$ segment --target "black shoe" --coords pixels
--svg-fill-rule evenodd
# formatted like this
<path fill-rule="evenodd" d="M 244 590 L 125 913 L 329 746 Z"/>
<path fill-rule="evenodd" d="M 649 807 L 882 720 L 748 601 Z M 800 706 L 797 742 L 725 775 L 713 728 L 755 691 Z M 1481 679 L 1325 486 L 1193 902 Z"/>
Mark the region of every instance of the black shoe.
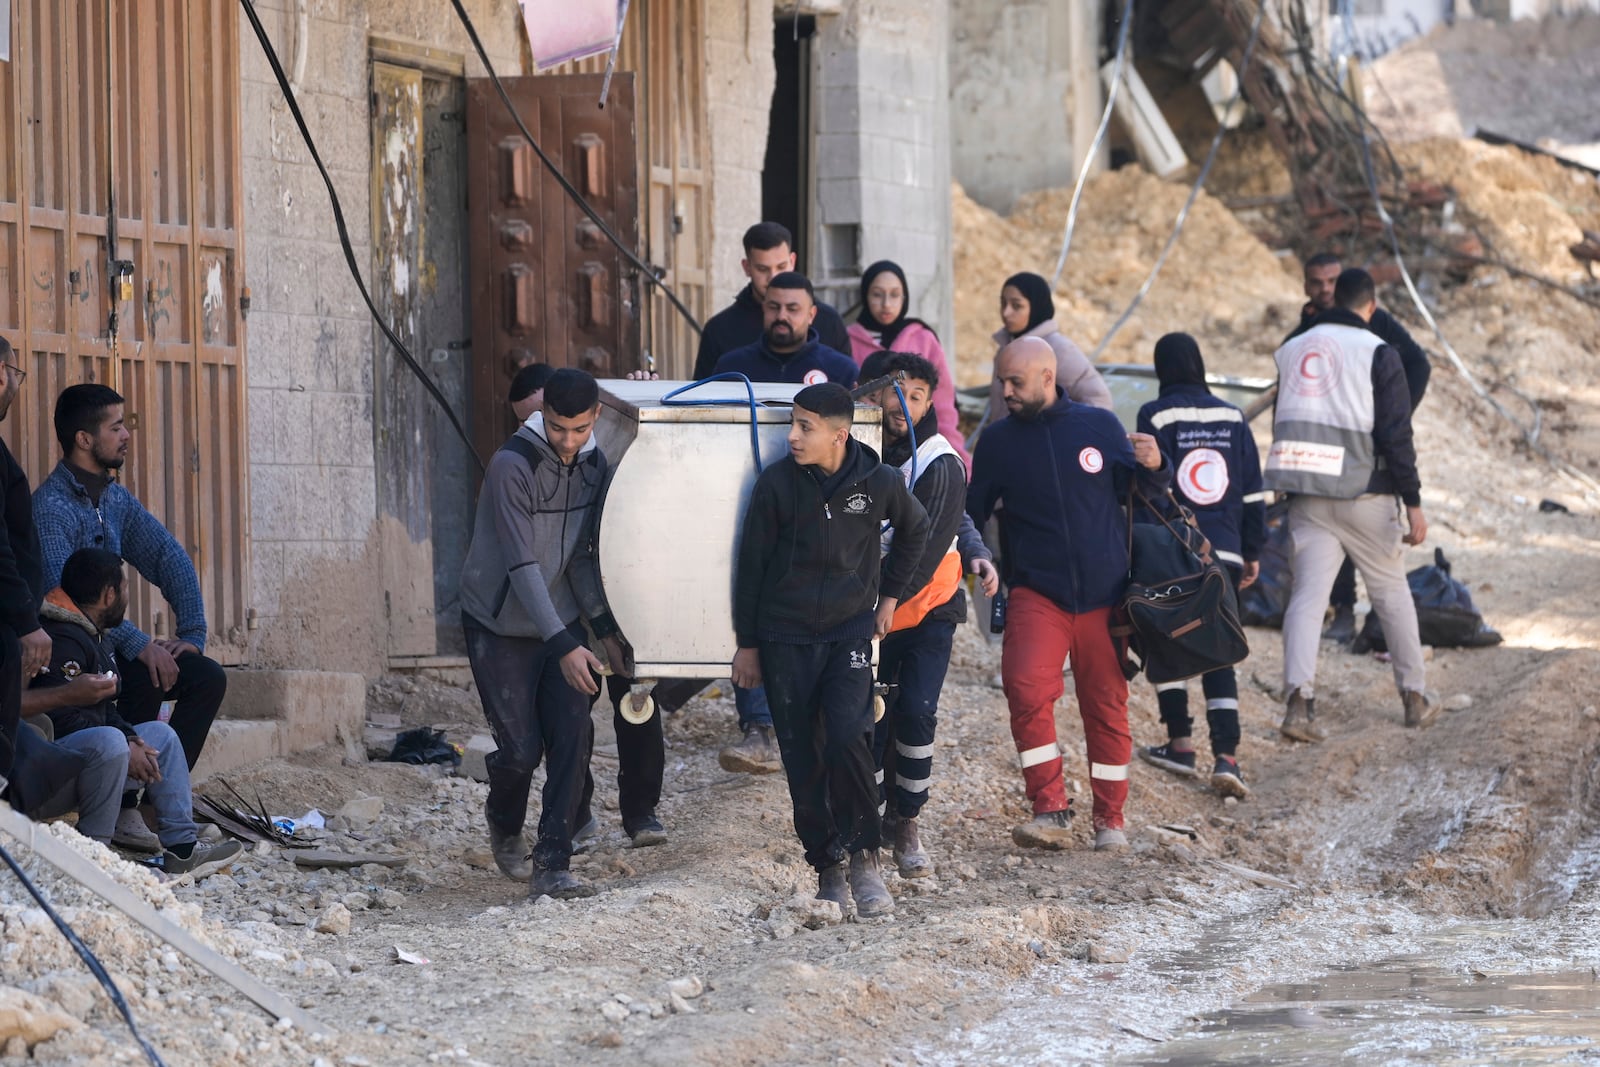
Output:
<path fill-rule="evenodd" d="M 1211 787 L 1223 796 L 1231 796 L 1242 799 L 1249 796 L 1250 790 L 1244 782 L 1237 760 L 1232 756 L 1221 755 L 1216 758 L 1210 781 Z"/>
<path fill-rule="evenodd" d="M 590 815 L 579 827 L 574 833 L 572 839 L 572 853 L 575 855 L 587 852 L 595 843 L 600 831 L 600 825 L 595 817 Z"/>
<path fill-rule="evenodd" d="M 496 865 L 505 876 L 516 881 L 526 881 L 534 874 L 531 850 L 525 837 L 521 832 L 514 834 L 505 834 L 491 825 L 489 829 L 490 846 Z"/>
<path fill-rule="evenodd" d="M 1356 629 L 1353 605 L 1336 605 L 1332 619 L 1324 629 L 1322 635 L 1322 639 L 1334 641 L 1342 645 L 1349 645 L 1356 637 Z"/>
<path fill-rule="evenodd" d="M 1183 777 L 1197 777 L 1196 756 L 1193 750 L 1182 752 L 1175 750 L 1170 743 L 1163 745 L 1137 748 L 1137 754 L 1142 760 L 1151 765 Z"/>
<path fill-rule="evenodd" d="M 530 899 L 536 899 L 541 896 L 549 896 L 555 899 L 572 899 L 590 897 L 596 895 L 596 889 L 591 883 L 568 870 L 548 870 L 541 868 L 535 870 L 530 882 Z"/>
<path fill-rule="evenodd" d="M 662 823 L 653 814 L 644 817 L 624 827 L 631 841 L 631 848 L 642 848 L 666 843 L 668 836 Z"/>

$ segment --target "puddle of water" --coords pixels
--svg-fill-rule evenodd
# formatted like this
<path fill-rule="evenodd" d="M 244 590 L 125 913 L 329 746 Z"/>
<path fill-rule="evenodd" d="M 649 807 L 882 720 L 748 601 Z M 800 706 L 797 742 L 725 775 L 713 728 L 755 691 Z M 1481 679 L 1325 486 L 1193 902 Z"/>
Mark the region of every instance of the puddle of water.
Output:
<path fill-rule="evenodd" d="M 1337 1058 L 1356 1063 L 1455 1065 L 1493 1063 L 1499 1066 L 1600 1062 L 1600 984 L 1593 971 L 1501 975 L 1446 970 L 1421 957 L 1400 957 L 1332 973 L 1314 981 L 1267 986 L 1231 1009 L 1207 1016 L 1197 1032 L 1140 1054 L 1117 1058 L 1116 1063 L 1192 1067 L 1202 1064 L 1253 1065 L 1324 1062 Z"/>

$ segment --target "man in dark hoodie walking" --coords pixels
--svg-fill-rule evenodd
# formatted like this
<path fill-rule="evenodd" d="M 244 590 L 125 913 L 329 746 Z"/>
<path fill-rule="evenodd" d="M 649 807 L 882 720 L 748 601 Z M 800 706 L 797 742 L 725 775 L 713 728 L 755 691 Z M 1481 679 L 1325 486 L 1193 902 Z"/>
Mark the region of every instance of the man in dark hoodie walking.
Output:
<path fill-rule="evenodd" d="M 847 389 L 835 383 L 821 383 L 802 390 L 794 398 L 788 456 L 769 466 L 757 479 L 744 523 L 735 572 L 734 621 L 738 647 L 730 673 L 735 685 L 765 685 L 794 808 L 794 822 L 808 861 L 819 874 L 818 897 L 846 909 L 853 898 L 859 918 L 890 914 L 894 905 L 879 872 L 880 827 L 872 745 L 872 641 L 888 633 L 898 603 L 907 592 L 928 535 L 928 514 L 908 491 L 901 476 L 850 435 L 855 405 Z M 894 530 L 894 543 L 880 569 L 880 535 L 885 520 Z"/>
<path fill-rule="evenodd" d="M 597 383 L 587 372 L 563 367 L 545 385 L 544 406 L 490 460 L 478 500 L 472 540 L 461 578 L 462 615 L 471 667 L 498 750 L 487 758 L 490 791 L 485 810 L 496 864 L 511 878 L 531 878 L 530 895 L 568 898 L 594 895 L 594 886 L 568 870 L 593 734 L 588 698 L 599 690 L 594 677 L 602 665 L 586 645 L 582 619 L 605 644 L 610 663 L 623 666 L 628 656 L 604 601 L 592 552 L 592 524 L 606 472 L 606 460 L 592 440 L 600 405 Z M 546 765 L 543 805 L 531 858 L 523 830 L 532 777 L 542 758 Z"/>
<path fill-rule="evenodd" d="M 1158 398 L 1143 405 L 1137 417 L 1137 430 L 1152 435 L 1175 470 L 1173 490 L 1179 502 L 1192 509 L 1202 532 L 1238 590 L 1253 584 L 1259 571 L 1259 551 L 1265 540 L 1265 509 L 1259 456 L 1251 430 L 1239 408 L 1213 395 L 1206 383 L 1204 363 L 1197 342 L 1186 333 L 1165 334 L 1154 346 L 1154 363 L 1160 385 Z M 1240 739 L 1238 685 L 1233 666 L 1206 673 L 1201 679 L 1214 762 L 1210 783 L 1223 796 L 1243 797 L 1249 794 L 1236 757 Z M 1139 749 L 1139 757 L 1148 763 L 1184 777 L 1197 776 L 1185 681 L 1155 685 L 1161 716 L 1170 736 L 1167 744 Z"/>
<path fill-rule="evenodd" d="M 1152 436 L 1126 433 L 1114 413 L 1070 400 L 1056 383 L 1056 356 L 1051 346 L 1038 337 L 1021 337 L 1004 348 L 996 363 L 1008 416 L 986 429 L 976 448 L 966 508 L 980 530 L 996 511 L 1004 544 L 1002 574 L 1011 589 L 1001 671 L 1033 819 L 1013 829 L 1013 841 L 1025 847 L 1062 849 L 1072 840 L 1070 807 L 1052 709 L 1064 690 L 1062 670 L 1068 655 L 1087 741 L 1096 850 L 1126 848 L 1123 823 L 1131 745 L 1127 714 L 1127 684 L 1110 631 L 1110 614 L 1126 588 L 1128 532 L 1124 501 L 1135 477 L 1147 498 L 1165 494 L 1171 472 Z"/>
<path fill-rule="evenodd" d="M 1427 534 L 1413 439 L 1407 382 L 1399 353 L 1367 328 L 1377 305 L 1372 277 L 1361 269 L 1349 269 L 1338 276 L 1332 308 L 1318 315 L 1311 329 L 1287 342 L 1274 354 L 1279 373 L 1273 442 L 1266 461 L 1266 486 L 1291 496 L 1289 516 L 1295 577 L 1283 624 L 1286 712 L 1279 732 L 1298 741 L 1317 742 L 1327 736 L 1315 719 L 1314 682 L 1322 615 L 1342 559 L 1347 552 L 1361 573 L 1385 634 L 1407 727 L 1423 727 L 1435 717 L 1439 706 L 1425 696 L 1425 672 L 1415 608 L 1403 566 L 1403 545 L 1421 545 Z"/>

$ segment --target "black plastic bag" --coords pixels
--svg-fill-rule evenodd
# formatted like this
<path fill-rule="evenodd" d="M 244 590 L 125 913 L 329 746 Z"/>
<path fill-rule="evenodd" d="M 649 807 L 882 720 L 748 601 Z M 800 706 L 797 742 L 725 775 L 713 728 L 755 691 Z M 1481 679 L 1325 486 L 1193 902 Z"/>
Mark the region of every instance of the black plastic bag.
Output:
<path fill-rule="evenodd" d="M 1258 577 L 1253 584 L 1239 592 L 1238 597 L 1241 622 L 1246 625 L 1281 629 L 1292 587 L 1292 544 L 1290 539 L 1287 498 L 1281 498 L 1266 509 L 1266 539 L 1260 551 Z"/>
<path fill-rule="evenodd" d="M 444 740 L 444 731 L 422 726 L 399 734 L 387 761 L 419 765 L 440 764 L 455 767 L 461 763 L 461 755 L 453 746 Z"/>
<path fill-rule="evenodd" d="M 1451 567 L 1441 548 L 1435 548 L 1435 563 L 1416 568 L 1406 575 L 1416 608 L 1421 644 L 1437 647 L 1487 647 L 1502 643 L 1502 636 L 1486 624 L 1480 612 L 1476 609 L 1466 586 L 1451 576 Z M 1375 612 L 1369 612 L 1363 628 L 1351 645 L 1351 652 L 1388 651 L 1381 624 Z"/>

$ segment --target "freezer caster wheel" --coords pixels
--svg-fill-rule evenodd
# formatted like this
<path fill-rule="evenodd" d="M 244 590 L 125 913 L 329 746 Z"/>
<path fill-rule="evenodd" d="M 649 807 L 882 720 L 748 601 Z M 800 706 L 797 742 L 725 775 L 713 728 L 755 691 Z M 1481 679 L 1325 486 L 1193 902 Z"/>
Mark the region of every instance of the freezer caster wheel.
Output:
<path fill-rule="evenodd" d="M 632 725 L 641 725 L 649 721 L 655 712 L 653 697 L 647 692 L 636 694 L 631 692 L 623 698 L 619 711 L 624 721 Z"/>

